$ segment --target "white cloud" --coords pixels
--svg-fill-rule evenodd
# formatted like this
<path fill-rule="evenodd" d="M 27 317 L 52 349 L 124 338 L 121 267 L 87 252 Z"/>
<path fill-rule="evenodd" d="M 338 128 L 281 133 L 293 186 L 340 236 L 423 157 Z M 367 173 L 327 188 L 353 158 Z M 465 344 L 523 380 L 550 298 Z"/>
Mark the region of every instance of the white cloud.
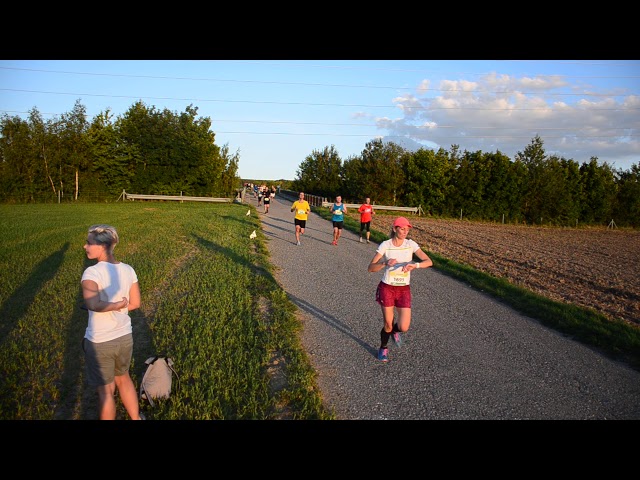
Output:
<path fill-rule="evenodd" d="M 537 134 L 541 136 L 547 154 L 553 154 L 582 163 L 595 156 L 602 162 L 611 164 L 624 163 L 617 168 L 628 168 L 633 163 L 640 163 L 640 140 L 637 136 L 640 131 L 640 95 L 619 96 L 587 95 L 594 90 L 586 91 L 561 76 L 515 78 L 511 76 L 492 73 L 484 76 L 476 82 L 461 80 L 444 80 L 439 82 L 438 90 L 429 90 L 430 81 L 424 80 L 417 85 L 416 95 L 408 94 L 392 98 L 399 110 L 399 118 L 380 117 L 375 119 L 378 128 L 387 130 L 390 137 L 403 136 L 411 140 L 449 149 L 451 145 L 458 144 L 462 151 L 499 151 L 512 158 L 526 147 Z M 584 93 L 575 96 L 574 87 Z"/>

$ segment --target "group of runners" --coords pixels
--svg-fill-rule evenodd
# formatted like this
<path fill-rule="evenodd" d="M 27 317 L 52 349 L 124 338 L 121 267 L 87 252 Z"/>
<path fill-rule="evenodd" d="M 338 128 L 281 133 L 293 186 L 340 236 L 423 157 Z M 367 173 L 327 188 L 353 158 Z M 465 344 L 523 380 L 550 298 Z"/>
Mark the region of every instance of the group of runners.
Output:
<path fill-rule="evenodd" d="M 272 186 L 270 189 L 267 185 L 263 185 L 254 187 L 254 194 L 258 201 L 258 206 L 264 205 L 264 213 L 267 214 L 269 213 L 270 204 L 276 193 L 276 187 Z"/>
<path fill-rule="evenodd" d="M 382 277 L 376 289 L 375 299 L 382 309 L 383 326 L 380 332 L 380 345 L 377 358 L 384 363 L 388 362 L 389 356 L 388 344 L 390 340 L 399 348 L 403 343 L 402 334 L 408 331 L 411 321 L 411 293 L 410 282 L 411 272 L 419 268 L 430 268 L 434 263 L 414 240 L 407 238 L 412 225 L 406 217 L 397 217 L 394 221 L 388 239 L 380 243 L 368 267 L 369 272 L 382 272 Z M 301 246 L 300 238 L 304 233 L 307 219 L 311 210 L 303 192 L 299 192 L 299 198 L 291 205 L 291 212 L 295 212 L 294 218 L 296 245 Z M 330 207 L 332 215 L 333 233 L 332 245 L 337 246 L 344 226 L 344 215 L 349 212 L 340 195 Z M 363 243 L 363 234 L 365 234 L 366 243 L 370 243 L 370 229 L 372 216 L 376 214 L 369 198 L 357 209 L 360 214 L 360 231 L 359 242 Z"/>

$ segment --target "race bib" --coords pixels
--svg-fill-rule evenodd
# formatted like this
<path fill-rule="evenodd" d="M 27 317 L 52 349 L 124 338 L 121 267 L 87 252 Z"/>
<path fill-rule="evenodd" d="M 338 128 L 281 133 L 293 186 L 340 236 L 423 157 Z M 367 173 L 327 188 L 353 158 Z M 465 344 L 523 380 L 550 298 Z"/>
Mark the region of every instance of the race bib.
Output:
<path fill-rule="evenodd" d="M 389 278 L 390 284 L 396 286 L 407 285 L 407 281 L 409 277 L 409 272 L 404 272 L 400 269 L 395 269 L 390 271 L 389 272 Z"/>
<path fill-rule="evenodd" d="M 302 215 L 306 214 L 306 211 L 305 210 L 299 210 L 296 212 L 300 215 Z"/>
<path fill-rule="evenodd" d="M 341 215 L 343 214 L 342 210 L 338 210 L 333 213 L 336 215 Z"/>

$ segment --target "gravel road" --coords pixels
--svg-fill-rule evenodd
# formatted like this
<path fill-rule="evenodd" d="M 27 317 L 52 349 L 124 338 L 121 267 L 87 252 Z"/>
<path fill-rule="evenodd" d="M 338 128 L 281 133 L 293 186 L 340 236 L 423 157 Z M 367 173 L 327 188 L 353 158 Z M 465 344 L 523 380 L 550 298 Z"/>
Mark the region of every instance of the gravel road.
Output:
<path fill-rule="evenodd" d="M 621 420 L 640 419 L 640 373 L 621 363 L 616 362 L 516 312 L 485 294 L 430 268 L 412 273 L 413 314 L 411 327 L 401 348 L 390 345 L 389 361 L 386 365 L 376 359 L 382 316 L 374 297 L 381 273 L 368 273 L 367 268 L 378 244 L 359 243 L 357 235 L 344 230 L 338 246 L 332 246 L 332 224 L 314 213 L 310 215 L 300 246 L 295 245 L 293 218 L 290 208 L 293 199 L 277 196 L 271 203 L 269 215 L 263 214 L 263 206 L 257 207 L 278 281 L 298 310 L 303 326 L 301 340 L 316 371 L 325 405 L 341 420 L 515 420 L 520 419 L 557 420 Z M 256 199 L 248 196 L 246 200 L 256 207 Z"/>

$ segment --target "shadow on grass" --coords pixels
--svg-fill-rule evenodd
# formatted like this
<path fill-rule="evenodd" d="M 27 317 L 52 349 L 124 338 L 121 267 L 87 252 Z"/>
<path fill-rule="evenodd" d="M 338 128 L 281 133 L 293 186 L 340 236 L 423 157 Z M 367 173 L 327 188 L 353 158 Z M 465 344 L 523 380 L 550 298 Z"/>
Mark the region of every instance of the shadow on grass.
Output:
<path fill-rule="evenodd" d="M 19 320 L 28 309 L 33 302 L 38 293 L 46 283 L 55 277 L 56 273 L 63 263 L 65 254 L 70 245 L 68 242 L 63 245 L 61 249 L 48 256 L 35 266 L 31 274 L 26 280 L 7 300 L 0 309 L 0 343 L 1 345 L 8 338 L 9 334 L 17 325 Z"/>

